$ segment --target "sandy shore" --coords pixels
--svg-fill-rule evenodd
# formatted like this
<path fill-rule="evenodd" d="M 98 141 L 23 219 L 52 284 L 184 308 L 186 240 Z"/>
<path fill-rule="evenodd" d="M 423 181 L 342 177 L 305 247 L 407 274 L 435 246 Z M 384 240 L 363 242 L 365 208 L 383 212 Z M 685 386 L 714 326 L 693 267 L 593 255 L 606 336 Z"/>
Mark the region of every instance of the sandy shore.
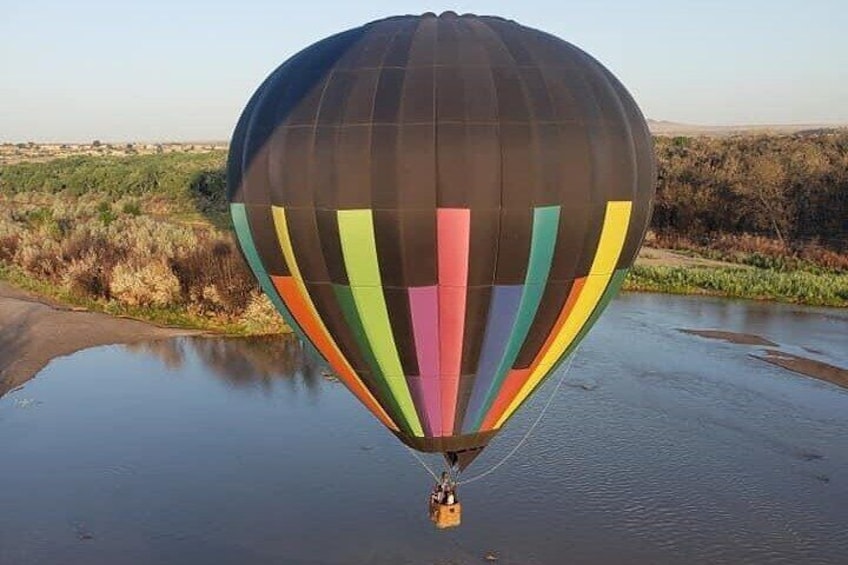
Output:
<path fill-rule="evenodd" d="M 667 249 L 652 247 L 647 243 L 640 248 L 635 264 L 640 266 L 657 267 L 708 267 L 721 268 L 750 269 L 750 266 L 713 260 L 699 257 L 693 257 Z"/>
<path fill-rule="evenodd" d="M 154 340 L 183 335 L 195 335 L 203 332 L 178 329 L 163 328 L 139 321 L 72 309 L 17 289 L 0 281 L 0 396 L 29 380 L 51 360 L 93 346 Z"/>

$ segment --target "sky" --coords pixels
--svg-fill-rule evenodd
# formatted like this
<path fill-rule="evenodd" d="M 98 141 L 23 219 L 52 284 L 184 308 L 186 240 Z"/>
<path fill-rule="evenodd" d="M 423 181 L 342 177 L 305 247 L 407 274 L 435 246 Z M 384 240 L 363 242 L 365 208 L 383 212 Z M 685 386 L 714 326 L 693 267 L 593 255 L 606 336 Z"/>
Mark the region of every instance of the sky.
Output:
<path fill-rule="evenodd" d="M 649 119 L 708 125 L 848 123 L 848 0 L 510 0 L 431 2 L 397 0 L 191 1 L 0 0 L 0 142 L 180 141 L 227 140 L 250 94 L 275 67 L 304 47 L 333 33 L 394 14 L 452 11 L 499 15 L 559 36 L 595 56 L 623 82 Z"/>

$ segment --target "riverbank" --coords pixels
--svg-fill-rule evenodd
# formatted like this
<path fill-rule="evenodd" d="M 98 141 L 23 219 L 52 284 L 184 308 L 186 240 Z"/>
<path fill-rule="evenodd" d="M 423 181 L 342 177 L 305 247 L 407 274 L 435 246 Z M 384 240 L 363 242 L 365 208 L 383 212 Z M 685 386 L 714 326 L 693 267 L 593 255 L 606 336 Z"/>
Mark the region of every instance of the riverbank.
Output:
<path fill-rule="evenodd" d="M 806 271 L 784 271 L 752 268 L 741 265 L 731 265 L 726 267 L 645 265 L 637 261 L 625 280 L 623 290 L 630 291 L 688 295 L 701 295 L 740 299 L 760 300 L 805 305 L 841 308 L 848 307 L 848 275 L 833 273 L 817 273 Z"/>
<path fill-rule="evenodd" d="M 95 312 L 13 286 L 0 280 L 0 397 L 31 379 L 54 358 L 68 355 L 80 350 L 103 345 L 136 343 L 211 332 L 190 327 L 189 318 L 174 317 L 170 320 L 184 323 L 185 327 L 164 327 L 143 319 L 135 319 L 113 313 Z M 680 331 L 709 339 L 721 339 L 738 344 L 769 347 L 754 357 L 797 373 L 848 388 L 848 370 L 808 358 L 781 351 L 776 344 L 757 336 L 710 329 L 692 329 Z M 668 255 L 664 257 L 665 265 L 643 264 L 636 269 L 682 269 L 705 268 L 688 266 L 687 260 Z M 216 329 L 212 326 L 211 333 L 226 333 L 222 328 Z M 656 250 L 650 250 L 646 253 L 656 255 Z M 148 316 L 163 319 L 162 315 Z"/>
<path fill-rule="evenodd" d="M 286 332 L 272 304 L 262 293 L 238 250 L 231 227 L 226 196 L 225 151 L 211 147 L 200 152 L 122 155 L 107 148 L 101 156 L 80 155 L 40 162 L 22 162 L 0 166 L 0 280 L 67 304 L 106 314 L 129 316 L 161 325 L 245 335 Z M 810 234 L 798 232 L 799 239 L 737 233 L 708 232 L 691 233 L 693 226 L 651 231 L 623 290 L 769 300 L 815 306 L 848 307 L 848 255 L 838 241 L 839 229 L 834 228 L 828 241 L 803 238 Z M 671 204 L 665 196 L 655 209 L 664 218 Z M 804 140 L 782 140 L 794 150 L 806 147 Z M 835 141 L 826 135 L 814 142 L 829 149 Z M 821 185 L 819 203 L 834 187 Z M 677 205 L 690 206 L 691 199 L 683 195 Z M 841 208 L 831 206 L 829 214 L 839 216 Z M 673 146 L 674 153 L 694 148 Z M 666 155 L 669 168 L 678 161 Z"/>
<path fill-rule="evenodd" d="M 625 280 L 623 291 L 689 295 L 700 295 L 841 308 L 848 307 L 848 275 L 828 271 L 786 270 L 759 268 L 744 263 L 717 260 L 669 249 L 664 249 L 646 245 L 641 250 L 633 268 Z M 157 304 L 151 301 L 143 304 L 130 304 L 115 297 L 92 296 L 76 288 L 59 285 L 35 276 L 18 266 L 0 264 L 0 281 L 5 281 L 16 288 L 25 290 L 67 310 L 74 308 L 116 317 L 131 318 L 156 325 L 185 330 L 195 330 L 242 336 L 282 333 L 289 331 L 264 297 L 254 297 L 246 308 L 229 315 L 202 310 L 193 303 L 182 304 L 176 303 Z"/>
<path fill-rule="evenodd" d="M 30 379 L 54 358 L 64 356 L 86 348 L 102 345 L 121 344 L 155 340 L 202 333 L 197 330 L 159 327 L 150 323 L 93 312 L 82 311 L 14 287 L 0 281 L 0 397 Z"/>

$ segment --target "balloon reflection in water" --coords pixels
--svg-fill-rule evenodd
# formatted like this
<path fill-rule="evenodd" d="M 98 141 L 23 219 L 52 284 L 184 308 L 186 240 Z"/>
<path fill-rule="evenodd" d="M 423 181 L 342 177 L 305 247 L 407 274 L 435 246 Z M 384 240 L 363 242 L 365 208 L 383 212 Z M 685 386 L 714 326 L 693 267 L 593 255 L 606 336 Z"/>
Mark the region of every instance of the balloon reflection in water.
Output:
<path fill-rule="evenodd" d="M 317 391 L 321 381 L 330 378 L 324 364 L 305 352 L 302 343 L 291 335 L 247 338 L 211 338 L 197 337 L 162 340 L 126 345 L 127 349 L 135 352 L 152 354 L 158 357 L 167 368 L 179 369 L 186 363 L 188 355 L 193 355 L 214 375 L 236 388 L 262 388 L 269 391 L 275 381 L 282 381 L 294 386 L 301 384 L 308 390 Z"/>

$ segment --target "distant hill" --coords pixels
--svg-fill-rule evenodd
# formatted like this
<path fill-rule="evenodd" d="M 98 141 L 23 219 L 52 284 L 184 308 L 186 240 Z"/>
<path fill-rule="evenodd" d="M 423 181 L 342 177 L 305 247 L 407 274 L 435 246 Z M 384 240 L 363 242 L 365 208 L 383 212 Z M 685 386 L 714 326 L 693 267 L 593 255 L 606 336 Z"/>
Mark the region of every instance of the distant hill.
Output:
<path fill-rule="evenodd" d="M 780 134 L 784 135 L 803 132 L 818 133 L 825 131 L 848 129 L 848 124 L 778 124 L 756 125 L 727 125 L 723 126 L 690 124 L 648 119 L 649 130 L 656 136 L 701 136 L 720 137 L 749 134 Z"/>

